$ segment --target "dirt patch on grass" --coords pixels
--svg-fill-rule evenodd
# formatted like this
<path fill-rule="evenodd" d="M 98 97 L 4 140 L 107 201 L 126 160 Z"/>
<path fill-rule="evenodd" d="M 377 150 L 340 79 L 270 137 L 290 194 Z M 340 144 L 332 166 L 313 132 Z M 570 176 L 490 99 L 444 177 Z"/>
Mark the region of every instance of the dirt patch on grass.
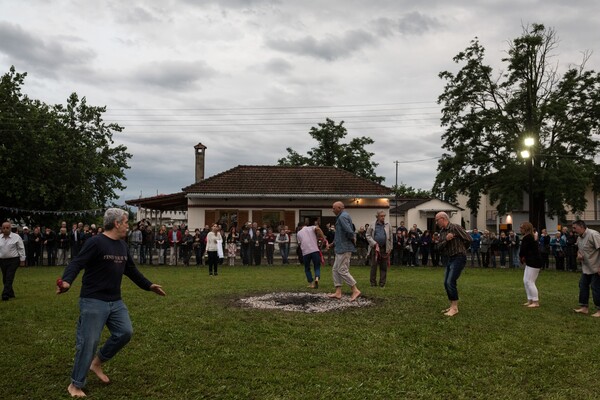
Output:
<path fill-rule="evenodd" d="M 325 312 L 344 309 L 371 306 L 374 302 L 363 297 L 359 297 L 356 301 L 350 301 L 350 295 L 345 295 L 340 299 L 330 299 L 326 293 L 319 293 L 274 292 L 266 294 L 239 299 L 236 303 L 242 307 L 262 309 L 271 309 L 287 311 L 311 313 Z"/>

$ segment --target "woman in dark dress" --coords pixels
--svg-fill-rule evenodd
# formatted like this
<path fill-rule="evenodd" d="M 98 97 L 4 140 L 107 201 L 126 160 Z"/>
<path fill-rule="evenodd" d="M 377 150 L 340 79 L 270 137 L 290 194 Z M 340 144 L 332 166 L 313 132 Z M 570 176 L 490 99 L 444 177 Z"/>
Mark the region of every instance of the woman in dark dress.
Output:
<path fill-rule="evenodd" d="M 542 259 L 539 251 L 539 247 L 534 237 L 533 230 L 533 225 L 529 222 L 525 222 L 521 224 L 520 229 L 522 236 L 521 245 L 519 255 L 521 263 L 525 265 L 524 277 L 523 279 L 528 301 L 523 305 L 531 308 L 535 308 L 539 307 L 539 303 L 538 290 L 535 283 L 542 265 Z"/>

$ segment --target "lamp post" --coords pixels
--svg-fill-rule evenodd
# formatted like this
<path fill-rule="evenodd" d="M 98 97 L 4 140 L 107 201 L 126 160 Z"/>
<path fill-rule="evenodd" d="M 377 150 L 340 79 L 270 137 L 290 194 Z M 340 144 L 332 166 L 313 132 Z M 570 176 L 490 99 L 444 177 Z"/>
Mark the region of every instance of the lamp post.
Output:
<path fill-rule="evenodd" d="M 529 199 L 529 220 L 536 229 L 539 228 L 537 218 L 534 212 L 533 185 L 533 147 L 536 141 L 531 137 L 527 137 L 524 141 L 526 148 L 525 150 L 521 151 L 521 156 L 528 160 L 528 175 L 529 181 L 528 185 Z"/>

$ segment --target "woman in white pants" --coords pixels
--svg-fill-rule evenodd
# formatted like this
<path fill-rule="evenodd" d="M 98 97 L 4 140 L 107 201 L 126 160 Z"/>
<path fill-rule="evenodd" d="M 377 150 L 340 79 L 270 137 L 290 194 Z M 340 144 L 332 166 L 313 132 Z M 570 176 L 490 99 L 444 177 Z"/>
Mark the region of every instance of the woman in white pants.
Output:
<path fill-rule="evenodd" d="M 539 250 L 538 244 L 534 237 L 533 225 L 529 222 L 525 222 L 520 225 L 520 230 L 522 234 L 521 245 L 519 255 L 521 263 L 525 265 L 524 277 L 523 279 L 528 301 L 522 305 L 532 308 L 536 308 L 539 307 L 539 301 L 538 290 L 536 286 L 536 281 L 543 263 Z"/>

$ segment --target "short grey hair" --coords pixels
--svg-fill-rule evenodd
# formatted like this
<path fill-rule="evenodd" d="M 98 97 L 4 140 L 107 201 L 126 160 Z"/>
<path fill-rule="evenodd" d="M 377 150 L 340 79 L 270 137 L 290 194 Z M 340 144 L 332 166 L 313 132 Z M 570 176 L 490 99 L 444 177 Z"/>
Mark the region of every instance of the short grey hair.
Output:
<path fill-rule="evenodd" d="M 115 228 L 115 222 L 119 222 L 123 220 L 124 216 L 128 215 L 127 211 L 119 208 L 110 208 L 106 210 L 104 216 L 104 220 L 103 224 L 106 231 L 109 231 Z"/>
<path fill-rule="evenodd" d="M 385 210 L 381 209 L 379 211 L 378 209 L 376 213 L 376 217 L 377 217 L 382 214 L 386 215 L 386 214 Z"/>

